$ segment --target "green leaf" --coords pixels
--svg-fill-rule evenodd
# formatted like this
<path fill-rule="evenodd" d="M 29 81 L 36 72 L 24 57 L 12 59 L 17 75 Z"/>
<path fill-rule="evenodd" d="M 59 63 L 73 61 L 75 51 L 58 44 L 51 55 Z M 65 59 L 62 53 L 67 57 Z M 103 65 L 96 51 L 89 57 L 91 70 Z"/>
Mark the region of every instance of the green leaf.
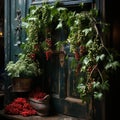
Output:
<path fill-rule="evenodd" d="M 91 33 L 92 29 L 93 28 L 87 28 L 81 31 L 86 34 L 84 35 L 87 36 L 90 31 Z"/>
<path fill-rule="evenodd" d="M 101 86 L 102 90 L 109 90 L 109 86 L 110 86 L 108 82 L 108 80 L 107 80 L 103 82 L 102 82 Z"/>
<path fill-rule="evenodd" d="M 86 57 L 85 57 L 83 61 L 84 64 L 87 65 L 88 65 L 88 64 L 90 60 Z"/>
<path fill-rule="evenodd" d="M 105 56 L 105 54 L 101 54 L 101 55 L 96 57 L 96 58 L 97 63 L 100 59 L 101 61 L 104 60 Z"/>
<path fill-rule="evenodd" d="M 94 82 L 93 83 L 93 88 L 99 88 L 100 86 L 100 82 L 98 81 Z"/>
<path fill-rule="evenodd" d="M 63 7 L 60 7 L 56 9 L 59 11 L 63 11 L 67 10 L 67 9 Z"/>
<path fill-rule="evenodd" d="M 116 70 L 118 66 L 119 67 L 120 67 L 120 63 L 118 61 L 115 61 L 108 63 L 105 67 L 106 70 L 111 69 L 109 68 Z"/>
<path fill-rule="evenodd" d="M 33 17 L 27 19 L 30 21 L 34 21 L 38 19 L 34 17 Z"/>
<path fill-rule="evenodd" d="M 95 99 L 99 99 L 100 100 L 102 98 L 103 94 L 104 93 L 98 92 L 94 92 L 94 97 Z"/>
<path fill-rule="evenodd" d="M 62 27 L 62 22 L 60 21 L 56 28 L 57 29 L 63 28 Z"/>
<path fill-rule="evenodd" d="M 86 43 L 86 47 L 90 47 L 93 43 L 93 42 L 94 41 L 90 40 Z"/>
<path fill-rule="evenodd" d="M 96 9 L 91 9 L 90 11 L 90 15 L 96 18 L 98 15 L 98 10 Z"/>
<path fill-rule="evenodd" d="M 26 22 L 22 22 L 22 27 L 26 27 L 27 29 L 28 23 Z"/>
<path fill-rule="evenodd" d="M 85 85 L 81 83 L 82 84 L 78 84 L 77 88 L 79 93 L 85 93 L 86 86 Z"/>

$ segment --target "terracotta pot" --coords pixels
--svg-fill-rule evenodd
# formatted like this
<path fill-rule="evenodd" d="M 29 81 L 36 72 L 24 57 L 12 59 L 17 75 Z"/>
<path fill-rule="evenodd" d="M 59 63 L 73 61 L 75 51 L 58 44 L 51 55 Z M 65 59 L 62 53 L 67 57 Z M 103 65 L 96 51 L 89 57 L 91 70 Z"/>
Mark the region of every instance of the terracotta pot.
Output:
<path fill-rule="evenodd" d="M 26 92 L 30 91 L 32 82 L 32 79 L 28 78 L 14 78 L 12 81 L 12 92 Z"/>
<path fill-rule="evenodd" d="M 49 114 L 49 100 L 50 96 L 48 95 L 47 95 L 41 100 L 37 100 L 33 98 L 29 98 L 30 105 L 37 111 L 37 114 L 41 116 L 45 116 Z"/>

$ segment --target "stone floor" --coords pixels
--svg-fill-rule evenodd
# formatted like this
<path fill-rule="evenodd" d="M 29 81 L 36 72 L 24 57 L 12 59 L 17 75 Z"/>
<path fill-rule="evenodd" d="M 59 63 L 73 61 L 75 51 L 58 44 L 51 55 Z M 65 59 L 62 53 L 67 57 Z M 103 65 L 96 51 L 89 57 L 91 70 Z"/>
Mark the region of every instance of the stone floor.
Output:
<path fill-rule="evenodd" d="M 84 120 L 86 119 L 77 118 L 64 115 L 60 115 L 46 116 L 47 117 L 43 116 L 45 117 L 38 116 L 34 116 L 24 117 L 20 115 L 10 115 L 4 114 L 4 113 L 1 109 L 0 114 L 0 120 Z"/>

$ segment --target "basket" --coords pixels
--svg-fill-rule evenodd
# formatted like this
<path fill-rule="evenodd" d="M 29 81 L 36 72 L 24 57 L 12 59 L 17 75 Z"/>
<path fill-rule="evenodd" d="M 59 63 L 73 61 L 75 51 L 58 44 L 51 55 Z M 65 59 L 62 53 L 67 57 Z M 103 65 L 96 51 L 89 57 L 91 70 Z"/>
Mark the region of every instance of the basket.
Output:
<path fill-rule="evenodd" d="M 41 100 L 37 100 L 33 98 L 29 98 L 30 105 L 36 110 L 38 115 L 43 116 L 47 116 L 49 113 L 49 105 L 50 107 L 49 102 L 50 97 L 51 96 L 47 95 Z"/>

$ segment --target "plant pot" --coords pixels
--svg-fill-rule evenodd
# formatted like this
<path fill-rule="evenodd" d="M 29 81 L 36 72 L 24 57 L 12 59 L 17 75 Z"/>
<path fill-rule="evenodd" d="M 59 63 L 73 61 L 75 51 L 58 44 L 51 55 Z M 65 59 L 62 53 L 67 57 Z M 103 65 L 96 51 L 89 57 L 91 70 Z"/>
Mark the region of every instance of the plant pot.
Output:
<path fill-rule="evenodd" d="M 38 115 L 43 116 L 47 116 L 49 113 L 49 100 L 50 96 L 48 95 L 47 95 L 41 100 L 37 100 L 33 98 L 29 98 L 30 105 L 36 110 Z"/>
<path fill-rule="evenodd" d="M 12 92 L 26 92 L 30 91 L 32 82 L 32 79 L 28 78 L 16 78 L 12 79 Z"/>

